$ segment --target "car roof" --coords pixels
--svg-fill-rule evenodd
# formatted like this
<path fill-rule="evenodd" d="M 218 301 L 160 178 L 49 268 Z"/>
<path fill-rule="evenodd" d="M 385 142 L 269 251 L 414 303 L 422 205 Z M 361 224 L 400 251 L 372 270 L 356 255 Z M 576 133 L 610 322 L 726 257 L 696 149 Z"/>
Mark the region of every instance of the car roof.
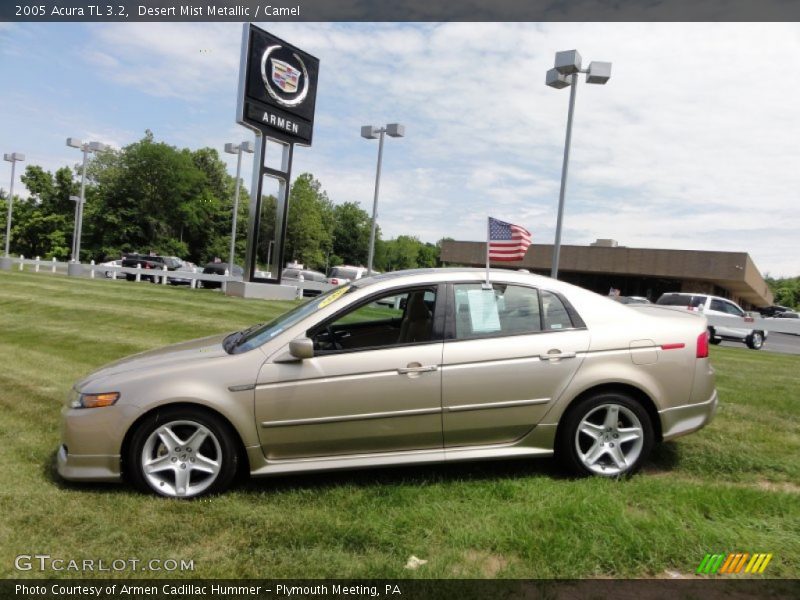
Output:
<path fill-rule="evenodd" d="M 389 288 L 399 284 L 406 284 L 410 285 L 437 282 L 481 282 L 486 280 L 486 269 L 476 268 L 454 268 L 424 268 L 389 272 L 375 275 L 357 280 L 348 284 L 359 289 L 368 289 Z M 628 307 L 589 290 L 545 276 L 515 270 L 494 268 L 489 271 L 490 282 L 516 283 L 525 284 L 567 295 L 571 301 L 576 298 L 580 298 L 585 302 L 593 303 L 600 299 L 613 307 L 628 311 Z"/>

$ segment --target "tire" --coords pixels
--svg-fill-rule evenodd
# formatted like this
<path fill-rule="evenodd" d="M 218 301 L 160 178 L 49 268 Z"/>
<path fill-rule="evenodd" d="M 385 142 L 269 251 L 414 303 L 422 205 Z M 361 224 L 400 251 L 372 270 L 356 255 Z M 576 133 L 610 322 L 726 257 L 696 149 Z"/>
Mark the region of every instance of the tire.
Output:
<path fill-rule="evenodd" d="M 763 332 L 759 331 L 754 331 L 746 338 L 745 342 L 748 348 L 756 350 L 760 350 L 763 346 L 764 339 L 763 338 Z"/>
<path fill-rule="evenodd" d="M 239 459 L 236 443 L 228 425 L 215 415 L 202 410 L 180 407 L 158 410 L 139 425 L 132 437 L 126 457 L 131 482 L 142 491 L 175 498 L 194 498 L 209 494 L 221 493 L 229 487 L 237 474 Z M 199 437 L 200 445 L 195 444 Z"/>
<path fill-rule="evenodd" d="M 613 392 L 603 392 L 585 398 L 569 410 L 563 418 L 556 444 L 556 458 L 571 472 L 580 476 L 592 475 L 610 477 L 630 475 L 638 470 L 651 452 L 655 439 L 654 429 L 649 415 L 641 404 L 626 394 Z"/>
<path fill-rule="evenodd" d="M 721 343 L 722 339 L 717 337 L 715 337 L 715 332 L 713 328 L 709 327 L 708 330 L 708 339 L 709 343 L 713 345 L 717 345 Z"/>

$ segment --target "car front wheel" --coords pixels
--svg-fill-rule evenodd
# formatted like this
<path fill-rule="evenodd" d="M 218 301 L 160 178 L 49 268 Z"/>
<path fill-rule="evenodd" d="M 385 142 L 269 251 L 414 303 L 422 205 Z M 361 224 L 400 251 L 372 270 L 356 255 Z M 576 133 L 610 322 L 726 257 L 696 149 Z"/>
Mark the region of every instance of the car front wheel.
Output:
<path fill-rule="evenodd" d="M 747 337 L 746 342 L 748 348 L 758 350 L 762 348 L 764 340 L 762 332 L 758 331 L 754 331 Z"/>
<path fill-rule="evenodd" d="M 162 410 L 152 415 L 139 426 L 132 437 L 127 458 L 132 482 L 140 489 L 168 497 L 191 498 L 203 495 L 222 492 L 230 486 L 237 471 L 238 459 L 237 449 L 228 427 L 221 419 L 204 411 L 180 408 Z"/>
<path fill-rule="evenodd" d="M 627 395 L 615 393 L 600 393 L 584 399 L 567 414 L 557 442 L 557 454 L 562 463 L 572 472 L 579 475 L 595 475 L 613 477 L 630 474 L 638 470 L 651 451 L 655 438 L 651 420 L 646 410 L 636 401 Z"/>

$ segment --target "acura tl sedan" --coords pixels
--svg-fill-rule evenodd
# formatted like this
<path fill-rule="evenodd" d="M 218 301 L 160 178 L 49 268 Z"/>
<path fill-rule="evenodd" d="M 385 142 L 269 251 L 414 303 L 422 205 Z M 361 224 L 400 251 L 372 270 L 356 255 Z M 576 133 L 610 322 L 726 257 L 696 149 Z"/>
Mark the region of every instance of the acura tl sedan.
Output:
<path fill-rule="evenodd" d="M 717 406 L 714 372 L 709 362 L 706 320 L 700 313 L 680 312 L 653 305 L 626 306 L 586 290 L 545 277 L 504 270 L 492 270 L 488 285 L 484 269 L 429 269 L 384 274 L 356 280 L 311 299 L 270 322 L 241 331 L 190 341 L 132 356 L 103 367 L 75 385 L 63 411 L 62 444 L 58 453 L 58 471 L 64 479 L 86 481 L 128 480 L 141 489 L 166 496 L 188 498 L 226 490 L 240 470 L 256 476 L 315 471 L 484 459 L 530 458 L 554 455 L 575 474 L 614 477 L 632 473 L 642 465 L 654 444 L 700 429 L 712 419 Z"/>

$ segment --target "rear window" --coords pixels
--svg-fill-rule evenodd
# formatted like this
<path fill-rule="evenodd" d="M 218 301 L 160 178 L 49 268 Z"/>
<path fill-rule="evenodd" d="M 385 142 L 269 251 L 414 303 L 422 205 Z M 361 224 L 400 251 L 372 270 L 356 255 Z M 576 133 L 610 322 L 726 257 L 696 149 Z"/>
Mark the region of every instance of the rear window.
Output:
<path fill-rule="evenodd" d="M 705 305 L 708 296 L 698 295 L 692 295 L 688 294 L 684 295 L 678 294 L 663 294 L 658 300 L 656 304 L 670 306 L 677 306 L 697 308 Z"/>

